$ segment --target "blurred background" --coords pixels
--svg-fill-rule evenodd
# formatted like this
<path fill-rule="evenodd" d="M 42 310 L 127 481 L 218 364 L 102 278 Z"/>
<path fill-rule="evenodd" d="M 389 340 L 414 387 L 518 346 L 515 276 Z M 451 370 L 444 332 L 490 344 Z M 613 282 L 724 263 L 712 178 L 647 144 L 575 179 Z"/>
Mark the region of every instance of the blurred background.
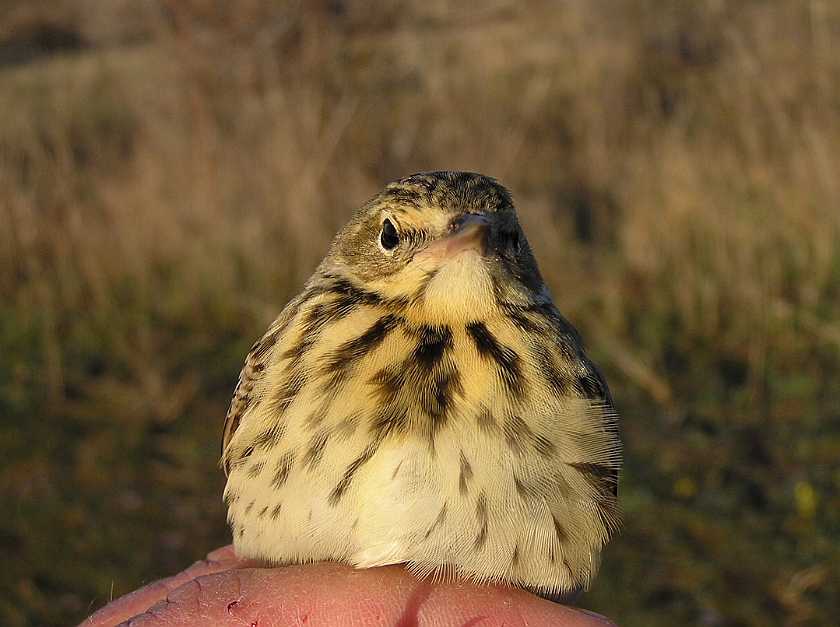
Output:
<path fill-rule="evenodd" d="M 493 175 L 513 191 L 526 232 L 561 311 L 579 328 L 610 383 L 620 413 L 626 460 L 619 490 L 627 524 L 606 551 L 601 573 L 581 603 L 623 625 L 788 626 L 835 624 L 840 602 L 840 4 L 832 0 L 438 0 L 390 2 L 383 0 L 3 0 L 0 4 L 0 568 L 0 625 L 72 625 L 112 598 L 179 570 L 229 540 L 221 499 L 224 477 L 217 465 L 224 413 L 246 352 L 314 268 L 347 216 L 391 179 L 425 169 L 465 169 Z"/>

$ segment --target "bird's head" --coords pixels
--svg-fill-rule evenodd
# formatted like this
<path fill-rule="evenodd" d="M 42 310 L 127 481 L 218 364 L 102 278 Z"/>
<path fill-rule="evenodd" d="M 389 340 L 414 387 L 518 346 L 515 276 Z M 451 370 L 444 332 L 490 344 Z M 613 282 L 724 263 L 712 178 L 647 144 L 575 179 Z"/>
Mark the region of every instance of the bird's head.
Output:
<path fill-rule="evenodd" d="M 529 245 L 520 226 L 509 192 L 495 180 L 479 174 L 463 172 L 432 172 L 411 175 L 388 185 L 384 190 L 362 206 L 336 238 L 319 272 L 359 282 L 385 300 L 409 302 L 427 318 L 440 317 L 441 322 L 479 318 L 500 303 L 521 304 L 550 298 Z"/>

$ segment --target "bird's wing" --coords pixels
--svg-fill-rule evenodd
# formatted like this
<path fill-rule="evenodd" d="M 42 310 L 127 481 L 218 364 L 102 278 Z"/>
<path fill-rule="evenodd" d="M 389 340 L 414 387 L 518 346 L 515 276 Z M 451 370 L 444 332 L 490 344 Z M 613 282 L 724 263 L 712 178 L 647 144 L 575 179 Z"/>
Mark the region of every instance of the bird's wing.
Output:
<path fill-rule="evenodd" d="M 273 350 L 280 336 L 298 309 L 299 298 L 288 304 L 262 337 L 253 346 L 247 356 L 239 377 L 232 400 L 226 415 L 222 443 L 222 453 L 221 464 L 226 474 L 230 471 L 229 446 L 235 433 L 239 426 L 243 416 L 253 403 L 254 399 L 252 395 L 255 384 L 261 377 L 273 355 Z"/>

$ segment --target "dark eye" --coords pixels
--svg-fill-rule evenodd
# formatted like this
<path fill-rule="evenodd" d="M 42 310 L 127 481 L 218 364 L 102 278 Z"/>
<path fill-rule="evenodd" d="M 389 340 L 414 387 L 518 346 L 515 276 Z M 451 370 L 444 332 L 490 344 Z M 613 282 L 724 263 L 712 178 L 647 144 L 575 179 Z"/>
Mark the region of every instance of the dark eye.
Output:
<path fill-rule="evenodd" d="M 380 243 L 385 250 L 392 250 L 400 243 L 400 236 L 392 222 L 386 218 L 383 223 L 380 238 Z"/>

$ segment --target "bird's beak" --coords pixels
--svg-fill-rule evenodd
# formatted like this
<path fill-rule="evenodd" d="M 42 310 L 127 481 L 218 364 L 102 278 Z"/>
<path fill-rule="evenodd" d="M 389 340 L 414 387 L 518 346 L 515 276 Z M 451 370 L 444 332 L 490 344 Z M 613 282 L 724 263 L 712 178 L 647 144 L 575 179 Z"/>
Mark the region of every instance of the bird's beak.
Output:
<path fill-rule="evenodd" d="M 435 258 L 440 259 L 451 258 L 462 252 L 470 250 L 477 252 L 482 255 L 486 254 L 488 245 L 486 236 L 490 221 L 488 217 L 478 214 L 465 214 L 451 223 L 449 232 L 433 242 L 423 250 L 417 253 L 416 258 Z"/>

